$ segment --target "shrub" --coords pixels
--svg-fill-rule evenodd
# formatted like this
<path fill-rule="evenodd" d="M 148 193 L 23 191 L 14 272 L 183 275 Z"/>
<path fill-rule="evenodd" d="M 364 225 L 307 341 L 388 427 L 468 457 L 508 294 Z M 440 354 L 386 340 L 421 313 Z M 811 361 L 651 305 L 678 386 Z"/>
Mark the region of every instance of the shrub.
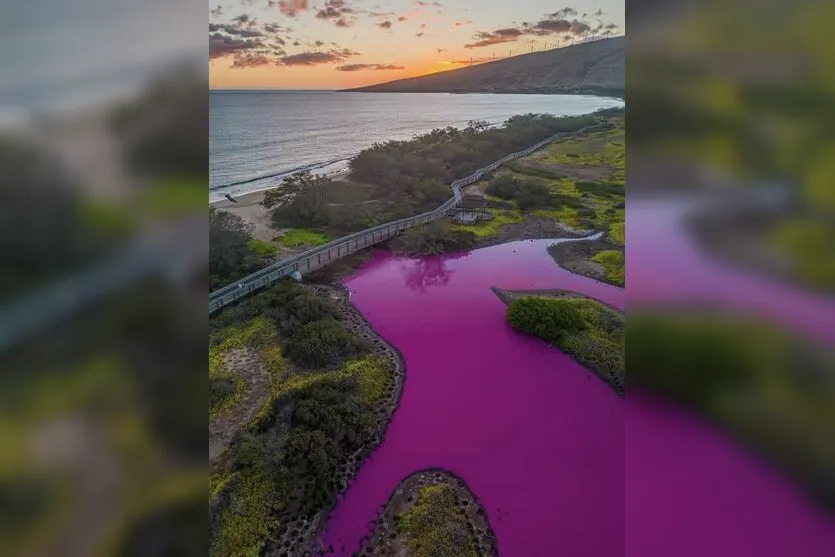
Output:
<path fill-rule="evenodd" d="M 294 362 L 302 366 L 310 368 L 324 368 L 338 363 L 347 357 L 357 353 L 360 347 L 357 341 L 333 318 L 326 318 L 308 323 L 291 333 L 285 351 L 286 355 Z"/>
<path fill-rule="evenodd" d="M 465 230 L 451 228 L 447 221 L 435 221 L 426 225 L 410 229 L 393 241 L 391 245 L 393 251 L 413 255 L 427 255 L 444 253 L 456 251 L 462 251 L 472 248 L 476 243 L 478 238 L 475 233 Z"/>
<path fill-rule="evenodd" d="M 518 193 L 518 183 L 516 178 L 510 173 L 503 173 L 497 175 L 491 179 L 488 186 L 485 190 L 486 194 L 508 200 L 515 198 Z"/>
<path fill-rule="evenodd" d="M 234 377 L 230 376 L 222 376 L 218 377 L 210 378 L 209 383 L 209 400 L 210 412 L 214 409 L 218 409 L 223 406 L 226 401 L 235 395 L 236 387 L 236 382 Z"/>
<path fill-rule="evenodd" d="M 466 518 L 457 509 L 455 494 L 450 486 L 444 485 L 431 485 L 420 488 L 417 502 L 398 518 L 398 526 L 406 535 L 409 554 L 416 556 L 459 557 L 476 557 L 478 553 L 473 535 Z"/>
<path fill-rule="evenodd" d="M 601 376 L 619 393 L 623 393 L 625 372 L 624 355 L 624 321 L 620 315 L 596 301 L 582 298 L 561 298 L 527 297 L 511 302 L 507 312 L 507 319 L 514 328 L 522 332 L 533 335 L 555 344 Z"/>
<path fill-rule="evenodd" d="M 570 300 L 556 299 L 549 299 L 534 297 L 525 297 L 512 303 L 509 307 L 507 313 L 508 320 L 514 328 L 523 332 L 537 336 L 551 342 L 557 342 L 562 336 L 582 330 L 586 325 L 578 306 Z"/>

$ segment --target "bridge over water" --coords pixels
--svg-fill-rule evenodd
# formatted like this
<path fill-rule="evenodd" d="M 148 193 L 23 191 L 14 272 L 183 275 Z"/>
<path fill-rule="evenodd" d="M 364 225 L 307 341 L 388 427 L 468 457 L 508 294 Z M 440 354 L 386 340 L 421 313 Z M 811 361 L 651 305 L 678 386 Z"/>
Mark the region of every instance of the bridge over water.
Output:
<path fill-rule="evenodd" d="M 559 133 L 549 137 L 524 150 L 506 156 L 451 184 L 453 196 L 437 208 L 425 213 L 386 223 L 361 231 L 347 235 L 275 263 L 244 278 L 210 293 L 209 298 L 209 315 L 228 305 L 295 272 L 302 274 L 315 270 L 337 259 L 387 240 L 407 230 L 452 215 L 463 198 L 462 188 L 478 181 L 504 164 L 529 154 L 561 138 L 611 128 L 612 124 L 604 122 L 572 132 Z"/>

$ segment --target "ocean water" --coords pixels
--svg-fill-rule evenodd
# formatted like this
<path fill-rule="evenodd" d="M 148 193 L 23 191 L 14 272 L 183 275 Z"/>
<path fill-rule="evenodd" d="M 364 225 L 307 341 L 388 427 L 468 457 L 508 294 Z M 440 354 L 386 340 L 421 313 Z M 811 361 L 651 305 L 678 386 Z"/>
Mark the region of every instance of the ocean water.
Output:
<path fill-rule="evenodd" d="M 621 99 L 579 95 L 412 94 L 380 94 L 309 91 L 210 91 L 210 201 L 220 199 L 227 193 L 241 193 L 273 187 L 290 174 L 307 168 L 322 173 L 335 173 L 347 168 L 347 162 L 353 155 L 377 142 L 408 139 L 436 128 L 450 126 L 463 127 L 471 120 L 483 120 L 499 124 L 514 115 L 534 112 L 561 115 L 577 115 L 624 104 Z"/>

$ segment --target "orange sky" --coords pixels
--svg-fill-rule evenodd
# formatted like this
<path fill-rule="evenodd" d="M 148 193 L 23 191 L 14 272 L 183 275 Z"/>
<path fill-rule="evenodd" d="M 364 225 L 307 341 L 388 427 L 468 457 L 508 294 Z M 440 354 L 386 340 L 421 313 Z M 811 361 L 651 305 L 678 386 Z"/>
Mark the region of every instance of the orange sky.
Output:
<path fill-rule="evenodd" d="M 605 24 L 614 27 L 606 30 L 613 35 L 623 34 L 624 0 L 578 0 L 558 10 L 551 0 L 518 0 L 503 2 L 478 0 L 244 0 L 234 0 L 235 4 L 220 4 L 210 10 L 210 88 L 340 89 L 373 84 L 461 67 L 471 60 L 482 61 L 567 44 L 589 34 L 588 29 L 596 29 L 599 36 Z"/>

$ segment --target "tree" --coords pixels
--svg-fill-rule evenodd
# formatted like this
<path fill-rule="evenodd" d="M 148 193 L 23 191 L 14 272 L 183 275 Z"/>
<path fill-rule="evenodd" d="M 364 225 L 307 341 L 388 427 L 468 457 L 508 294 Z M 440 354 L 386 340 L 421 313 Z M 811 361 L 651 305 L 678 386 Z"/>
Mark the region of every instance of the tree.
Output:
<path fill-rule="evenodd" d="M 282 225 L 317 228 L 327 226 L 330 221 L 328 206 L 329 198 L 328 188 L 333 183 L 330 178 L 313 174 L 308 171 L 285 178 L 280 188 L 283 197 L 287 202 L 273 210 L 271 217 L 274 223 Z"/>
<path fill-rule="evenodd" d="M 278 205 L 283 201 L 285 197 L 285 193 L 279 188 L 276 188 L 265 191 L 263 199 L 260 204 L 267 209 L 272 209 Z"/>
<path fill-rule="evenodd" d="M 252 238 L 249 225 L 236 215 L 210 207 L 209 214 L 209 258 L 210 288 L 215 289 L 253 273 L 265 265 L 264 258 L 250 249 L 248 243 Z"/>

